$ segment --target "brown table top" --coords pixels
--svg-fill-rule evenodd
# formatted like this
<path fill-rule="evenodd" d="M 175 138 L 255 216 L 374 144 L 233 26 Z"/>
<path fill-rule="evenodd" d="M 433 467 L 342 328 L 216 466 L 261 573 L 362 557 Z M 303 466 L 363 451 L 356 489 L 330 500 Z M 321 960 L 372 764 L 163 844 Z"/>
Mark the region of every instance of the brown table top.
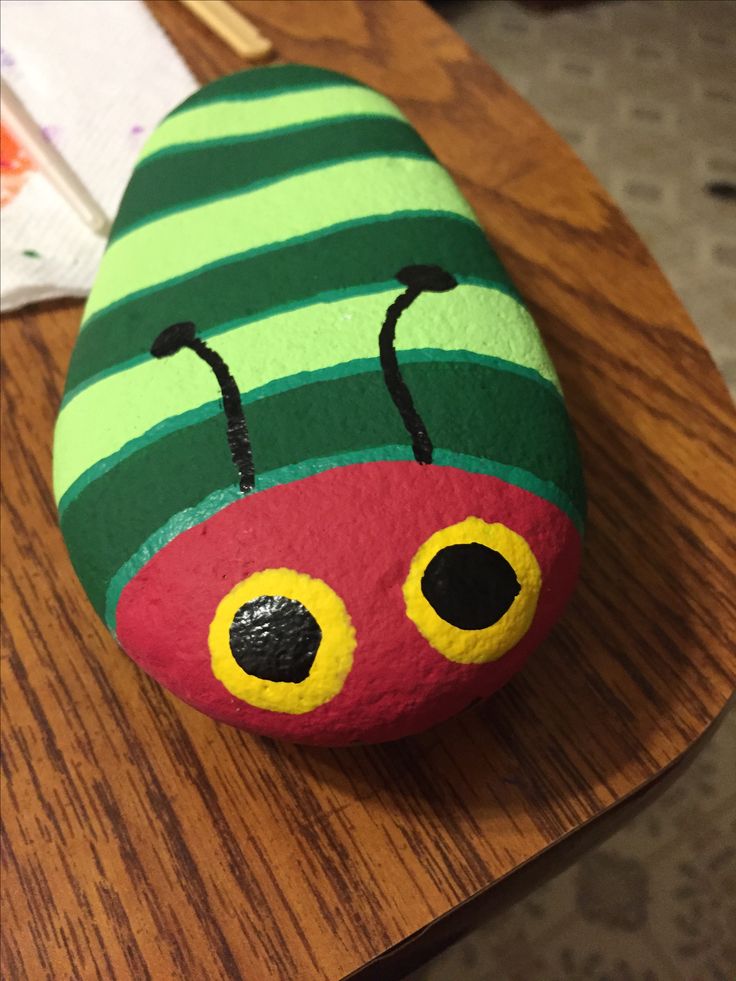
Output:
<path fill-rule="evenodd" d="M 652 780 L 692 744 L 719 713 L 734 687 L 734 591 L 727 552 L 734 511 L 734 408 L 698 334 L 653 260 L 621 214 L 559 136 L 431 11 L 418 2 L 242 2 L 241 6 L 275 43 L 281 56 L 349 72 L 394 98 L 454 175 L 535 314 L 560 374 L 582 446 L 590 499 L 590 522 L 581 584 L 564 620 L 521 675 L 490 701 L 424 735 L 398 744 L 334 751 L 279 745 L 216 724 L 168 695 L 116 649 L 75 580 L 58 530 L 50 486 L 50 436 L 82 307 L 70 301 L 29 308 L 3 322 L 5 539 L 3 740 L 4 752 L 4 977 L 335 979 L 347 974 L 514 870 Z M 240 66 L 236 57 L 173 1 L 152 8 L 203 81 Z"/>

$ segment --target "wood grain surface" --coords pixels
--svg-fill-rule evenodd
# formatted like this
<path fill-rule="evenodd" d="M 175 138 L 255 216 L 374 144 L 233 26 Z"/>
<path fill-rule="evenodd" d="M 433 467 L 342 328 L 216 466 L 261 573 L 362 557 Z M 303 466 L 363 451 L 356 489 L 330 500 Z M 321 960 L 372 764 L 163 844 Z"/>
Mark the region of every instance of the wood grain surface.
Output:
<path fill-rule="evenodd" d="M 349 72 L 395 99 L 454 175 L 535 314 L 561 377 L 582 446 L 590 498 L 590 524 L 581 584 L 565 618 L 520 676 L 489 702 L 418 738 L 379 747 L 329 751 L 274 744 L 216 724 L 167 695 L 118 650 L 92 611 L 72 572 L 59 532 L 50 488 L 51 432 L 82 306 L 68 302 L 28 308 L 2 324 L 4 408 L 3 885 L 3 979 L 338 979 L 511 872 L 640 788 L 680 756 L 716 718 L 733 689 L 736 670 L 733 651 L 734 410 L 703 343 L 658 268 L 623 217 L 563 141 L 430 10 L 418 2 L 326 3 L 300 1 L 237 4 L 275 44 L 280 56 Z M 202 81 L 239 67 L 236 57 L 179 5 L 160 1 L 153 10 Z"/>

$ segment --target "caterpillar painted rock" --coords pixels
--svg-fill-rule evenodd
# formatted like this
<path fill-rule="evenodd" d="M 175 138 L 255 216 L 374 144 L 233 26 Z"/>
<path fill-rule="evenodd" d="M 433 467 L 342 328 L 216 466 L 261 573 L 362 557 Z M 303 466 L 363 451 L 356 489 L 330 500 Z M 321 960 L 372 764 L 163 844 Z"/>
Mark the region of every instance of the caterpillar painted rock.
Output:
<path fill-rule="evenodd" d="M 316 68 L 291 65 L 250 70 L 207 85 L 168 116 L 150 136 L 123 198 L 73 352 L 55 436 L 54 482 L 62 529 L 74 567 L 94 607 L 130 657 L 174 693 L 213 718 L 266 735 L 329 745 L 387 740 L 417 732 L 496 690 L 516 671 L 558 618 L 577 577 L 585 503 L 576 444 L 557 378 L 532 320 L 460 192 L 420 137 L 390 100 L 349 78 Z"/>

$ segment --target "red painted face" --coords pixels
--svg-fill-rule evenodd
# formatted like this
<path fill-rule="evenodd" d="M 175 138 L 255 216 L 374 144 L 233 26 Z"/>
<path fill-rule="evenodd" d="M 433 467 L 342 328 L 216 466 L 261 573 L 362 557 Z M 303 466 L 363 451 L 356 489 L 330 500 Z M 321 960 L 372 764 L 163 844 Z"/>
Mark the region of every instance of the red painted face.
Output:
<path fill-rule="evenodd" d="M 117 634 L 121 644 L 140 666 L 179 697 L 214 718 L 266 735 L 306 743 L 337 745 L 395 739 L 425 729 L 495 691 L 513 675 L 555 622 L 572 590 L 580 561 L 580 538 L 570 519 L 553 505 L 531 493 L 492 477 L 438 465 L 421 466 L 414 461 L 369 463 L 346 466 L 245 497 L 172 540 L 123 589 L 117 612 Z M 456 656 L 464 636 L 483 625 L 447 626 L 448 636 L 434 639 L 430 607 L 424 623 L 413 608 L 427 603 L 416 586 L 429 552 L 421 547 L 439 532 L 470 519 L 478 519 L 515 541 L 520 536 L 542 581 L 535 604 L 528 608 L 529 626 L 517 616 L 515 643 L 494 661 L 461 663 Z M 290 625 L 283 606 L 292 615 L 298 608 L 297 629 L 308 634 L 311 625 L 316 655 L 307 649 L 293 679 L 253 677 L 253 656 L 264 637 L 257 618 L 271 616 L 266 634 Z M 240 656 L 237 621 L 248 633 L 251 661 Z M 445 567 L 445 574 L 474 575 L 473 560 L 459 570 Z M 286 600 L 263 600 L 272 594 Z"/>

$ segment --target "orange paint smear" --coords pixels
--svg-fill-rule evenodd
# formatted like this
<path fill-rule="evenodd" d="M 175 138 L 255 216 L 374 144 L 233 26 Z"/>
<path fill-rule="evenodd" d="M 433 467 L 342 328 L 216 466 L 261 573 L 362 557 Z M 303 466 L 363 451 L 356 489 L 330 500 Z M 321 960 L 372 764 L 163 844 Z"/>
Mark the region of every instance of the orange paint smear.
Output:
<path fill-rule="evenodd" d="M 12 201 L 22 188 L 31 172 L 35 169 L 34 163 L 24 149 L 6 127 L 0 123 L 0 208 L 4 207 Z"/>

